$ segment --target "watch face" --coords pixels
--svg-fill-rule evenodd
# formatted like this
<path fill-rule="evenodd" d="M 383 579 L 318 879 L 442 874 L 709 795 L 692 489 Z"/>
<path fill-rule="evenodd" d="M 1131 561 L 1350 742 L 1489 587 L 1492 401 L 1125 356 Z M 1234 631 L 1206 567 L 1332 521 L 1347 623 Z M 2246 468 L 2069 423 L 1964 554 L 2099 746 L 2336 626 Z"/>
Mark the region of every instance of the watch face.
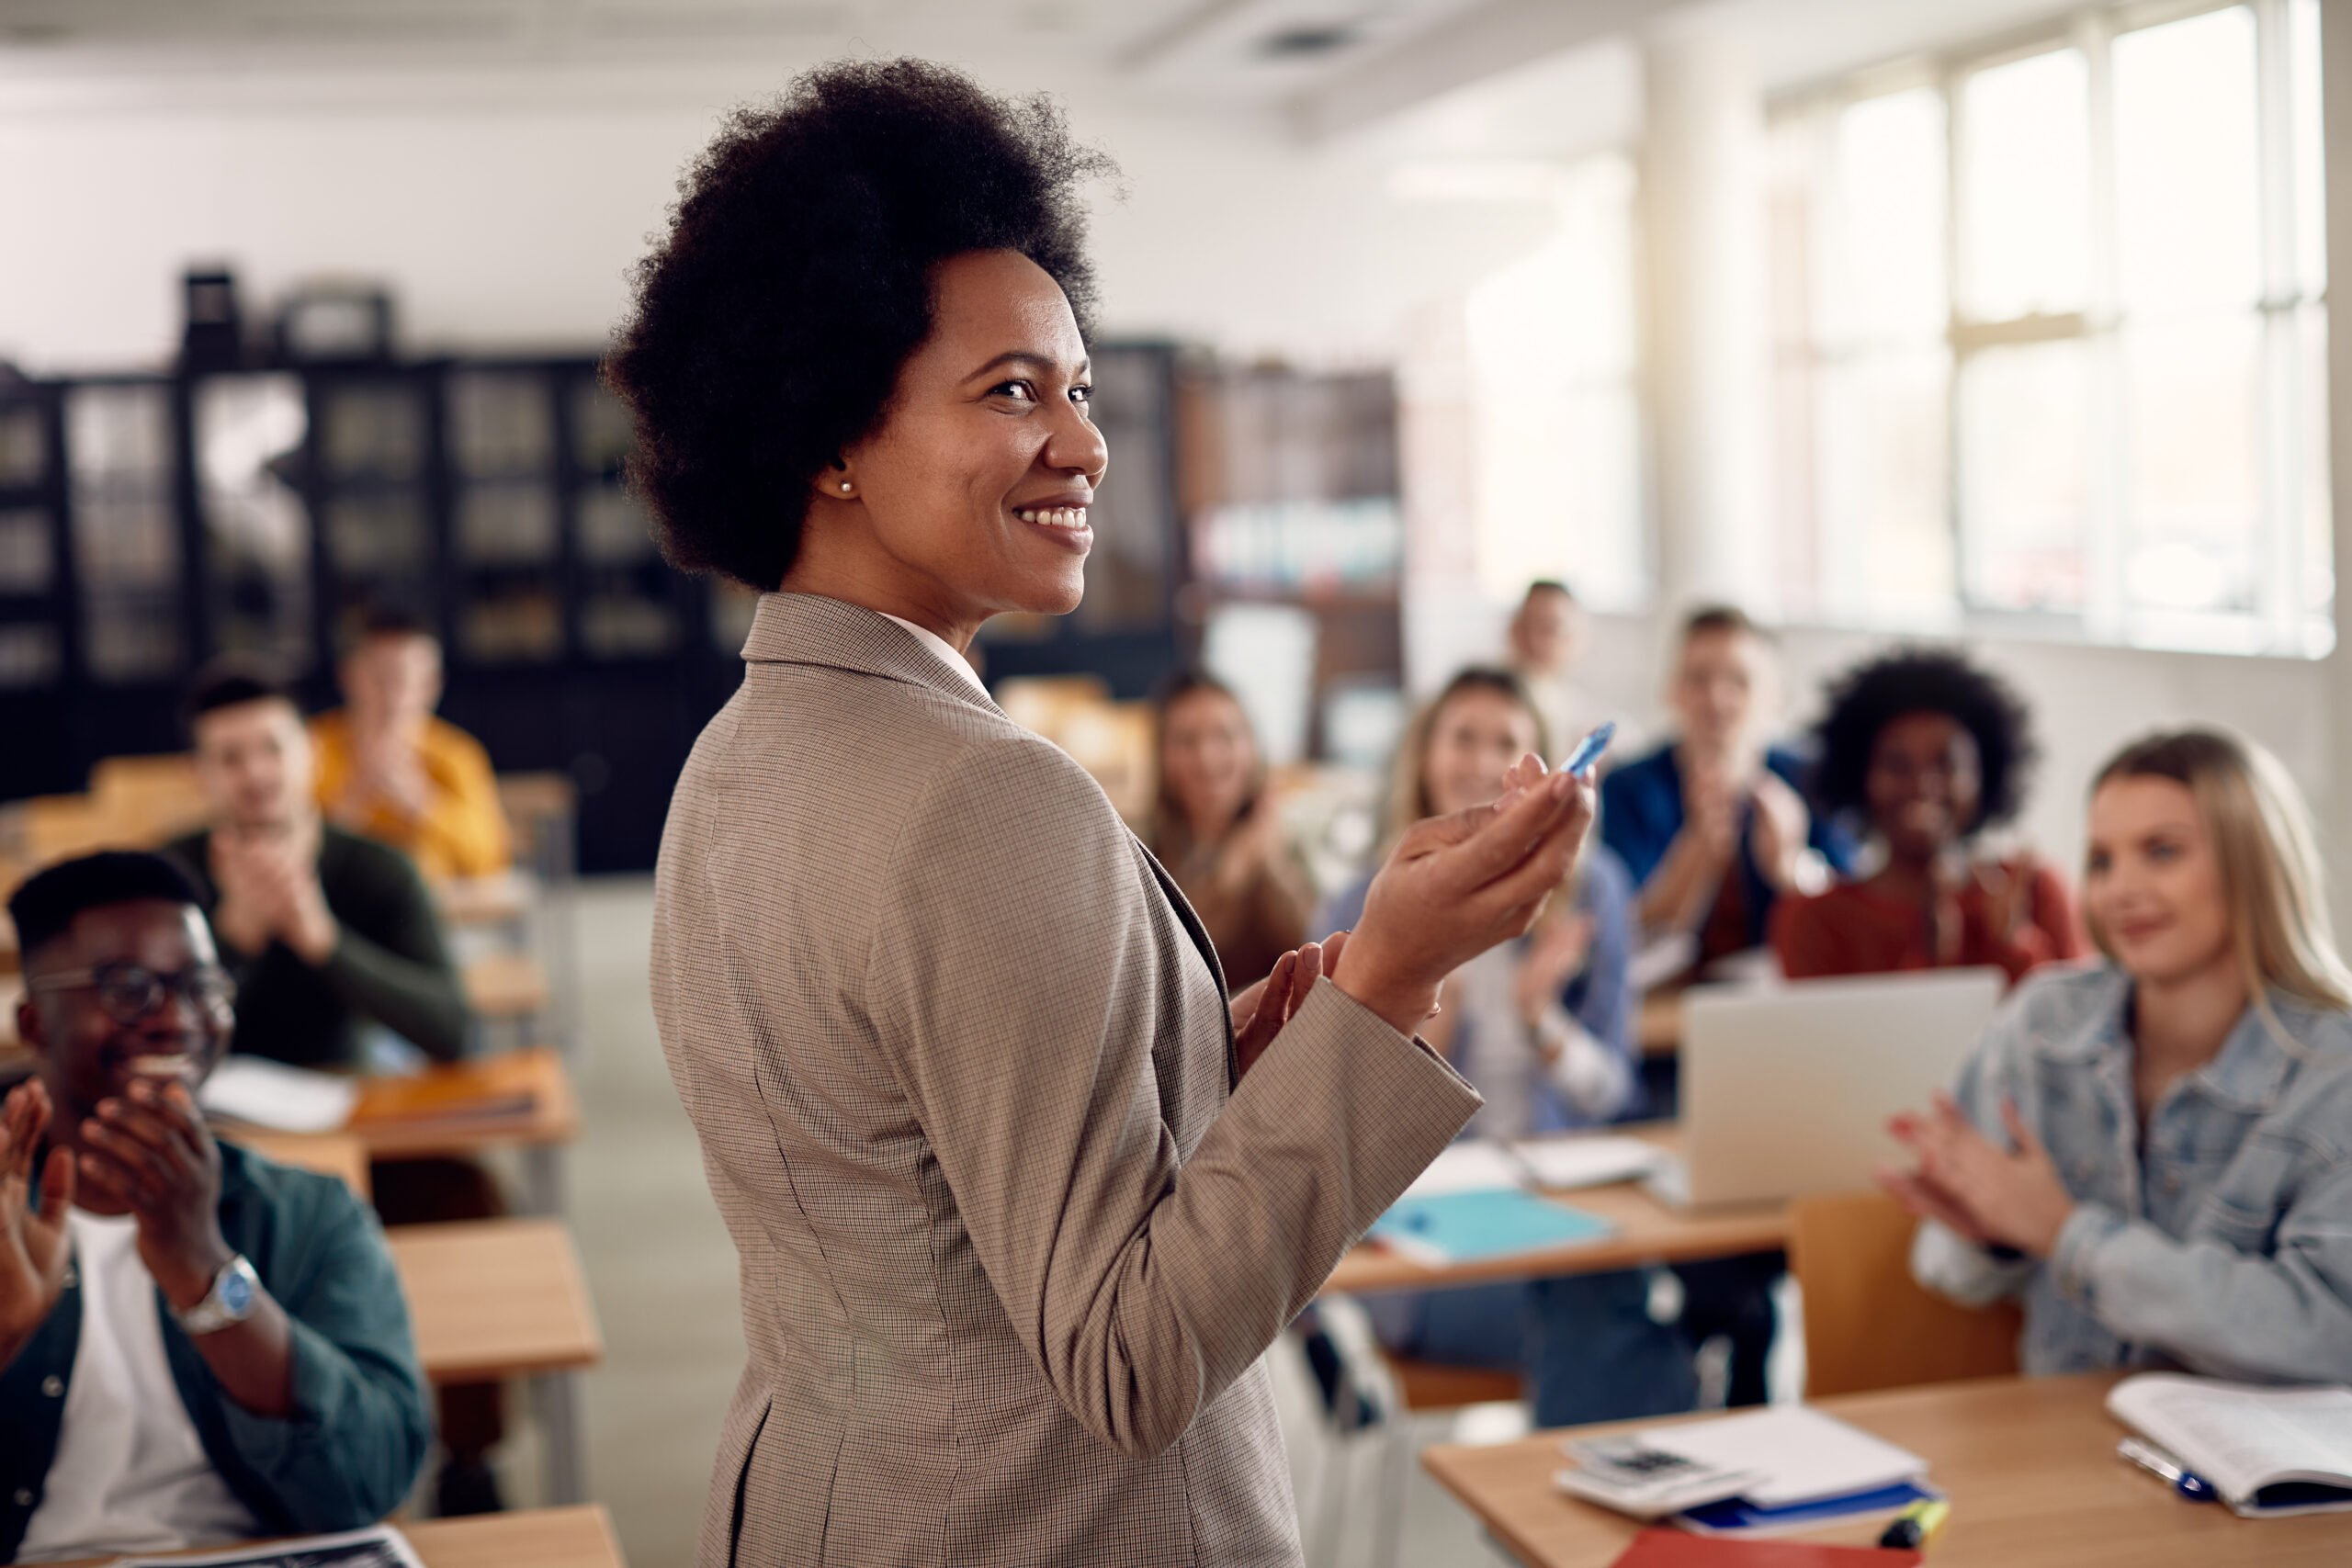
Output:
<path fill-rule="evenodd" d="M 223 1307 L 232 1314 L 243 1314 L 250 1309 L 254 1299 L 254 1288 L 250 1277 L 243 1269 L 232 1269 L 224 1273 L 219 1283 L 220 1299 Z"/>

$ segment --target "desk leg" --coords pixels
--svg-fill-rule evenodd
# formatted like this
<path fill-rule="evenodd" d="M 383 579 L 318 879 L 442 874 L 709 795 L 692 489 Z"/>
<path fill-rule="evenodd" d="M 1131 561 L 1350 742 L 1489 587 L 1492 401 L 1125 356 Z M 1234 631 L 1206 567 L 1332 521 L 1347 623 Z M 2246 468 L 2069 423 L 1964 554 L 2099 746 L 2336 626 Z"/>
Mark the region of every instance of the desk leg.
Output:
<path fill-rule="evenodd" d="M 545 1447 L 544 1506 L 564 1506 L 584 1503 L 587 1499 L 582 1437 L 575 1376 L 568 1371 L 542 1375 L 533 1380 L 533 1392 Z"/>
<path fill-rule="evenodd" d="M 536 1145 L 524 1151 L 526 1212 L 536 1217 L 560 1217 L 566 1212 L 567 1204 L 563 1148 L 556 1145 Z"/>

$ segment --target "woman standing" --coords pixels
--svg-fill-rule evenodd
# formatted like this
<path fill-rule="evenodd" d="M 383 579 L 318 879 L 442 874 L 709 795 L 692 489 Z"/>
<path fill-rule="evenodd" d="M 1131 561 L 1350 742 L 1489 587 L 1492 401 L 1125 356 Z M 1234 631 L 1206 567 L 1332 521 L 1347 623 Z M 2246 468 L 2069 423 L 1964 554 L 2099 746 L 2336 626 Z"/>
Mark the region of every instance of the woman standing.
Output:
<path fill-rule="evenodd" d="M 664 1051 L 740 1254 L 748 1363 L 725 1424 L 699 1550 L 704 1563 L 1290 1563 L 1301 1551 L 1261 1354 L 1355 1238 L 1473 1114 L 1476 1095 L 1411 1035 L 1447 972 L 1526 926 L 1571 863 L 1591 808 L 1579 781 L 1521 774 L 1509 807 L 1433 824 L 1401 843 L 1348 940 L 1302 949 L 1232 1010 L 1198 920 L 1091 780 L 1062 752 L 1004 717 L 958 656 L 993 614 L 1070 612 L 1079 604 L 1106 448 L 1090 416 L 1080 179 L 1106 166 L 1071 143 L 1048 105 L 995 100 L 956 72 L 907 60 L 823 67 L 769 108 L 738 112 L 689 173 L 670 234 L 648 262 L 609 373 L 638 420 L 638 476 L 672 561 L 762 589 L 742 687 L 704 731 L 676 791 L 658 866 L 651 991 Z"/>
<path fill-rule="evenodd" d="M 1205 926 L 1229 986 L 1247 986 L 1267 976 L 1283 954 L 1306 941 L 1314 895 L 1306 868 L 1283 840 L 1252 726 L 1236 694 L 1204 671 L 1186 671 L 1169 682 L 1157 702 L 1157 796 L 1147 840 Z"/>
<path fill-rule="evenodd" d="M 1877 868 L 1817 895 L 1785 897 L 1775 909 L 1771 936 L 1785 975 L 1797 978 L 1996 964 L 2015 981 L 2041 964 L 2078 958 L 2086 951 L 2069 888 L 2056 870 L 2028 852 L 1996 859 L 1977 852 L 1981 834 L 2012 818 L 2022 805 L 2034 750 L 2025 706 L 2005 683 L 1952 652 L 1922 649 L 1896 652 L 1852 671 L 1830 694 L 1812 788 L 1815 807 L 1833 820 L 1859 818 L 1868 827 Z"/>
<path fill-rule="evenodd" d="M 1638 1062 L 1633 1033 L 1631 881 L 1614 855 L 1593 844 L 1528 937 L 1473 957 L 1443 987 L 1444 1006 L 1423 1033 L 1487 1099 L 1469 1133 L 1506 1139 L 1606 1122 L 1630 1113 L 1638 1099 Z M 1385 1347 L 1397 1353 L 1444 1364 L 1518 1368 L 1523 1372 L 1538 1426 L 1553 1427 L 1661 1414 L 1689 1408 L 1698 1393 L 1692 1356 L 1679 1330 L 1652 1318 L 1650 1272 L 1631 1271 L 1370 1298 L 1363 1304 Z M 1550 744 L 1531 694 L 1516 676 L 1503 670 L 1473 668 L 1457 674 L 1413 723 L 1399 750 L 1389 807 L 1392 840 L 1423 820 L 1478 807 L 1502 794 L 1512 760 Z M 1369 886 L 1363 883 L 1325 908 L 1322 921 L 1345 926 L 1359 918 Z"/>

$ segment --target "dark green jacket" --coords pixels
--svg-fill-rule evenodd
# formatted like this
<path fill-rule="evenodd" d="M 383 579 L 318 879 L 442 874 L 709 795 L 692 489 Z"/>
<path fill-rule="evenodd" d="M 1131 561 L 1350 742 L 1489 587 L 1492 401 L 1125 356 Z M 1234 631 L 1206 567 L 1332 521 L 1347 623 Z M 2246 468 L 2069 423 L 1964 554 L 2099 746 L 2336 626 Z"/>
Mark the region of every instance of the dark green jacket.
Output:
<path fill-rule="evenodd" d="M 450 961 L 432 897 L 413 864 L 397 850 L 328 824 L 323 828 L 318 869 L 324 898 L 342 932 L 325 964 L 314 968 L 280 942 L 251 954 L 221 943 L 222 958 L 238 982 L 234 1050 L 305 1066 L 345 1069 L 361 1066 L 360 1026 L 371 1021 L 385 1026 L 438 1061 L 456 1060 L 469 1049 L 469 1022 L 459 977 Z M 199 883 L 209 917 L 220 897 L 209 871 L 209 832 L 197 832 L 166 848 Z"/>
<path fill-rule="evenodd" d="M 281 1167 L 224 1142 L 220 1220 L 224 1240 L 249 1259 L 265 1287 L 289 1316 L 292 1337 L 294 1414 L 285 1417 L 259 1417 L 232 1401 L 164 1306 L 161 1331 L 175 1382 L 209 1458 L 267 1536 L 364 1528 L 398 1508 L 414 1482 L 433 1435 L 430 1407 L 395 1267 L 375 1217 L 333 1177 Z M 72 1275 L 51 1317 L 0 1375 L 0 1562 L 13 1562 L 54 1459 L 80 1338 L 82 1307 L 78 1280 Z"/>

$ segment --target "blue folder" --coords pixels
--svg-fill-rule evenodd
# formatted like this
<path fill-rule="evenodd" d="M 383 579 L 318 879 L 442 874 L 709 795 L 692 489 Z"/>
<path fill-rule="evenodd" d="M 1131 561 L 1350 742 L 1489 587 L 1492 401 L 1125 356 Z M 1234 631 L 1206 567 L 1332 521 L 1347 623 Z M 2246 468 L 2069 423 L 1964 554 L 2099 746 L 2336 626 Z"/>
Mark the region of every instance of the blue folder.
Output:
<path fill-rule="evenodd" d="M 1606 1235 L 1616 1228 L 1610 1221 L 1519 1190 L 1500 1188 L 1401 1198 L 1371 1226 L 1368 1235 L 1427 1261 L 1469 1261 L 1547 1248 Z"/>

